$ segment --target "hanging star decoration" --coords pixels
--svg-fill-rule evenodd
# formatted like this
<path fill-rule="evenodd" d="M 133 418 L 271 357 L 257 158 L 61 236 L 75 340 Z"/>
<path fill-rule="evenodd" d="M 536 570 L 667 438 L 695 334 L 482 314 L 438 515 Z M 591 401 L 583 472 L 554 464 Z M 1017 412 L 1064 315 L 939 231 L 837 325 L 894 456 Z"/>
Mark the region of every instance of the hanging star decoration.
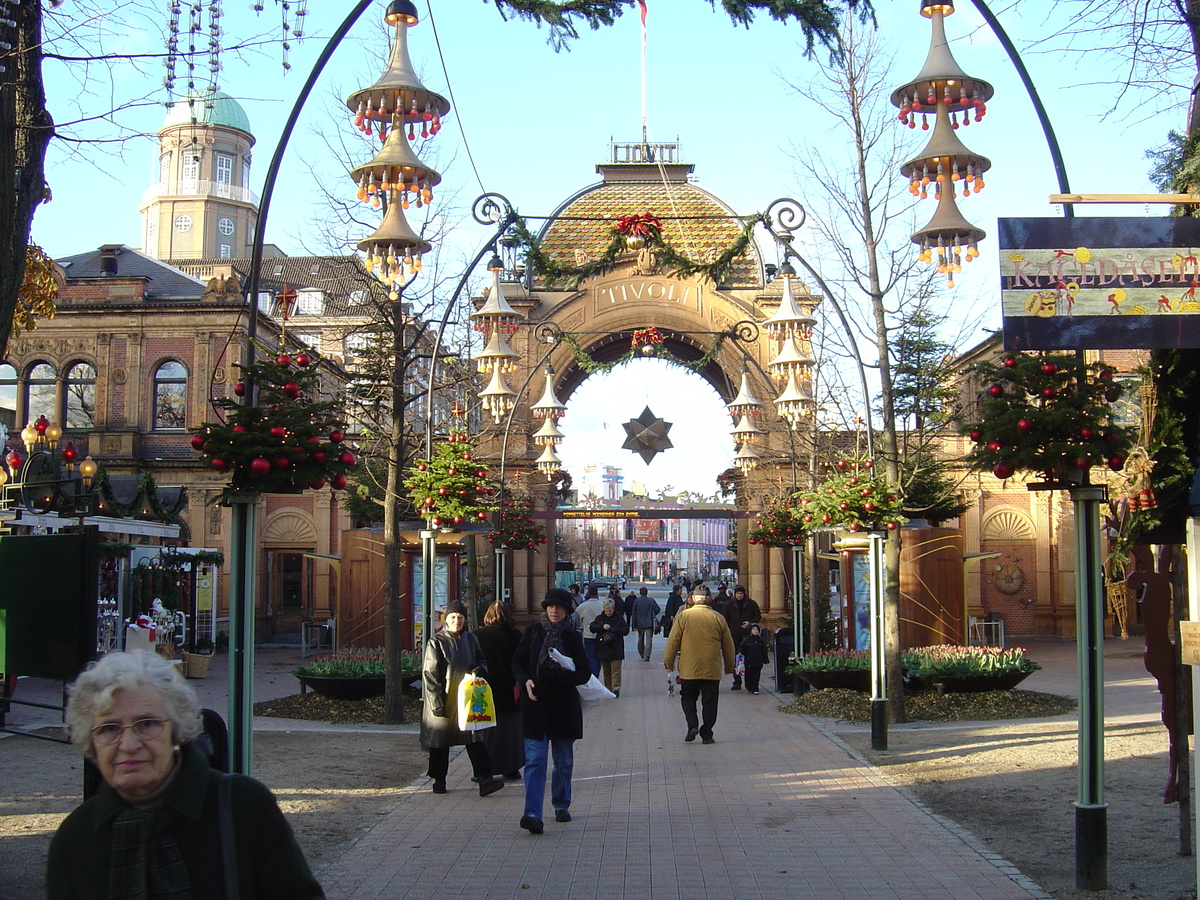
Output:
<path fill-rule="evenodd" d="M 628 436 L 621 448 L 630 450 L 641 455 L 646 464 L 650 463 L 657 454 L 667 449 L 674 447 L 668 436 L 672 423 L 666 422 L 661 418 L 654 416 L 648 405 L 639 417 L 622 424 Z"/>

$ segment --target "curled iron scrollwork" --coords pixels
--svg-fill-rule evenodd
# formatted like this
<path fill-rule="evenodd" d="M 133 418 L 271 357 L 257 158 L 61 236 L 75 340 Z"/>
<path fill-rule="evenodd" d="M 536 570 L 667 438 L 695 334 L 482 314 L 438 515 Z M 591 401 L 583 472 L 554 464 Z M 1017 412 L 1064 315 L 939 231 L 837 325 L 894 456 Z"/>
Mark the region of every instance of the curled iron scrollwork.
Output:
<path fill-rule="evenodd" d="M 474 220 L 481 225 L 497 224 L 503 221 L 511 221 L 514 216 L 514 211 L 511 203 L 502 194 L 491 192 L 477 197 L 472 206 L 471 214 Z"/>
<path fill-rule="evenodd" d="M 806 220 L 807 215 L 804 207 L 795 198 L 783 197 L 771 202 L 765 214 L 765 226 L 779 239 L 790 241 L 791 237 L 802 227 Z"/>
<path fill-rule="evenodd" d="M 562 329 L 554 322 L 539 322 L 535 329 L 535 338 L 538 343 L 551 344 L 555 344 L 562 340 L 564 333 Z"/>
<path fill-rule="evenodd" d="M 727 334 L 736 341 L 743 343 L 753 343 L 758 340 L 760 333 L 759 326 L 755 322 L 748 320 L 743 320 L 735 323 L 728 329 Z"/>

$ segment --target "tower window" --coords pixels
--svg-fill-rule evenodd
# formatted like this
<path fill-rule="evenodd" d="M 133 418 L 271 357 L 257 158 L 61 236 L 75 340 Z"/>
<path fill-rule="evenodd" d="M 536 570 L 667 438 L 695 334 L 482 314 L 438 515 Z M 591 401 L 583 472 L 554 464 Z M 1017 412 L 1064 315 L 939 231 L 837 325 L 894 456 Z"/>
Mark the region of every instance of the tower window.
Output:
<path fill-rule="evenodd" d="M 219 244 L 219 258 L 231 258 L 232 255 L 231 250 L 231 245 L 227 244 Z"/>
<path fill-rule="evenodd" d="M 192 226 L 192 220 L 190 216 L 185 214 L 181 214 L 176 217 L 174 221 L 174 229 L 180 233 L 189 231 Z"/>
<path fill-rule="evenodd" d="M 227 236 L 233 234 L 235 229 L 235 225 L 232 219 L 228 217 L 222 217 L 218 222 L 218 231 L 222 234 Z"/>
<path fill-rule="evenodd" d="M 232 184 L 233 157 L 225 154 L 217 154 L 215 160 L 216 166 L 215 177 L 214 179 L 217 184 L 228 187 Z"/>

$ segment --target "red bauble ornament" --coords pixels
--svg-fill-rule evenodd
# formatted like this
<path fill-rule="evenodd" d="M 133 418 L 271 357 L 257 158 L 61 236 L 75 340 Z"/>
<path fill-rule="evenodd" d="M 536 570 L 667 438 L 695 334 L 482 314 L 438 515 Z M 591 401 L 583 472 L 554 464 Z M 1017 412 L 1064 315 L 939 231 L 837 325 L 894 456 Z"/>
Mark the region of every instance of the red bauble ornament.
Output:
<path fill-rule="evenodd" d="M 1125 458 L 1115 454 L 1113 457 L 1109 458 L 1108 463 L 1109 468 L 1115 471 L 1119 471 L 1124 468 Z"/>
<path fill-rule="evenodd" d="M 440 517 L 434 517 L 432 520 L 433 525 L 437 526 L 441 526 L 442 521 Z"/>
<path fill-rule="evenodd" d="M 441 496 L 445 496 L 447 493 L 447 489 L 444 487 L 439 487 L 437 493 Z"/>
<path fill-rule="evenodd" d="M 1008 357 L 1003 362 L 1004 367 L 1009 368 L 1014 368 L 1018 365 L 1018 360 L 1014 357 Z"/>
<path fill-rule="evenodd" d="M 1053 399 L 1057 397 L 1058 393 L 1057 389 L 1051 387 L 1047 387 L 1041 392 L 1041 396 L 1045 399 Z"/>
<path fill-rule="evenodd" d="M 1114 402 L 1119 398 L 1119 392 L 1116 388 L 1112 388 L 1104 392 L 1105 401 Z"/>
<path fill-rule="evenodd" d="M 1041 373 L 1048 375 L 1055 375 L 1058 371 L 1058 365 L 1052 362 L 1046 362 L 1041 367 Z"/>
<path fill-rule="evenodd" d="M 851 532 L 856 532 L 861 530 L 862 526 L 859 522 L 851 522 L 848 527 Z"/>
<path fill-rule="evenodd" d="M 211 460 L 210 465 L 214 470 L 222 472 L 228 470 L 229 463 L 225 460 L 221 458 L 215 458 Z"/>
<path fill-rule="evenodd" d="M 290 365 L 292 362 L 292 358 L 287 354 L 281 354 L 277 357 L 276 361 L 279 365 L 286 366 Z"/>
<path fill-rule="evenodd" d="M 847 460 L 843 459 L 839 459 L 836 464 L 839 469 L 845 469 L 848 465 Z"/>
<path fill-rule="evenodd" d="M 1104 369 L 1098 373 L 1098 378 L 1105 380 L 1111 380 L 1114 376 L 1111 370 Z"/>
<path fill-rule="evenodd" d="M 453 476 L 457 474 L 457 468 L 452 466 L 452 467 L 448 468 L 447 473 L 448 475 Z"/>
<path fill-rule="evenodd" d="M 341 443 L 344 439 L 344 433 L 339 430 L 334 430 L 329 434 L 330 440 L 334 443 Z M 423 467 L 421 470 L 424 471 Z"/>
<path fill-rule="evenodd" d="M 989 387 L 988 389 L 988 393 L 992 398 L 997 399 L 1004 397 L 1004 390 L 1003 386 L 997 384 Z"/>
<path fill-rule="evenodd" d="M 975 429 L 969 432 L 969 436 L 970 440 L 977 443 L 981 441 L 983 436 L 983 432 L 979 429 Z"/>
<path fill-rule="evenodd" d="M 830 515 L 827 514 L 822 517 L 822 524 L 829 524 L 832 520 Z"/>
<path fill-rule="evenodd" d="M 238 423 L 233 425 L 232 430 L 235 433 L 245 433 L 247 429 L 242 424 Z"/>
<path fill-rule="evenodd" d="M 325 452 L 319 450 L 312 453 L 311 456 L 313 460 L 319 463 L 324 463 L 327 457 Z"/>
<path fill-rule="evenodd" d="M 294 382 L 289 382 L 284 385 L 283 390 L 289 397 L 294 399 L 300 396 L 301 390 L 298 384 Z"/>
<path fill-rule="evenodd" d="M 207 439 L 202 435 L 196 434 L 192 436 L 190 443 L 194 450 L 200 451 L 203 447 Z"/>
<path fill-rule="evenodd" d="M 1018 420 L 1017 427 L 1018 431 L 1022 434 L 1029 434 L 1033 429 L 1033 423 L 1025 419 Z"/>
<path fill-rule="evenodd" d="M 1095 437 L 1095 433 L 1092 429 L 1088 428 L 1082 428 L 1080 431 L 1080 436 L 1082 440 L 1087 441 L 1091 441 Z"/>
<path fill-rule="evenodd" d="M 472 454 L 468 452 L 469 453 L 464 453 L 462 457 L 464 460 L 469 461 L 472 459 Z"/>
<path fill-rule="evenodd" d="M 478 520 L 486 520 L 487 516 L 487 512 L 480 510 L 476 515 Z"/>
<path fill-rule="evenodd" d="M 857 485 L 858 484 L 858 480 L 857 476 L 854 476 L 849 479 L 849 484 L 853 485 Z"/>
<path fill-rule="evenodd" d="M 234 384 L 233 388 L 234 394 L 240 397 L 245 395 L 246 391 L 246 386 L 243 382 L 239 382 Z"/>
<path fill-rule="evenodd" d="M 427 463 L 420 463 L 417 467 L 418 471 L 423 472 L 427 470 Z"/>
<path fill-rule="evenodd" d="M 454 516 L 452 520 L 454 524 L 461 524 L 463 520 L 463 516 Z"/>
<path fill-rule="evenodd" d="M 270 428 L 269 432 L 271 436 L 282 439 L 282 438 L 286 437 L 287 432 L 284 426 L 277 425 Z"/>
<path fill-rule="evenodd" d="M 281 456 L 274 458 L 273 463 L 274 467 L 280 469 L 284 469 L 290 466 L 290 460 L 285 456 Z"/>
<path fill-rule="evenodd" d="M 886 523 L 886 528 L 889 530 L 895 530 L 899 527 L 899 523 L 894 521 L 890 521 Z"/>
<path fill-rule="evenodd" d="M 295 357 L 295 361 L 298 366 L 305 367 L 311 364 L 312 358 L 306 353 L 300 353 Z"/>
<path fill-rule="evenodd" d="M 998 463 L 993 469 L 993 473 L 997 478 L 1004 479 L 1010 478 L 1015 473 L 1012 467 L 1003 463 Z"/>
<path fill-rule="evenodd" d="M 989 451 L 993 452 L 997 452 L 1005 447 L 1002 442 L 994 439 L 988 442 L 986 446 Z"/>
<path fill-rule="evenodd" d="M 250 468 L 252 473 L 257 476 L 263 476 L 269 473 L 271 468 L 271 462 L 267 459 L 263 457 L 256 457 L 251 461 Z"/>
<path fill-rule="evenodd" d="M 868 501 L 868 502 L 864 503 L 864 509 L 867 511 L 874 511 L 876 507 L 873 503 Z"/>
<path fill-rule="evenodd" d="M 1077 457 L 1074 461 L 1075 468 L 1082 471 L 1086 471 L 1091 468 L 1091 462 L 1085 457 Z"/>
<path fill-rule="evenodd" d="M 339 458 L 341 463 L 347 466 L 352 466 L 356 465 L 357 461 L 355 454 L 348 450 L 342 452 Z"/>
<path fill-rule="evenodd" d="M 326 479 L 323 476 L 310 483 L 310 487 L 314 489 L 320 489 L 324 487 L 326 483 Z"/>
<path fill-rule="evenodd" d="M 849 504 L 846 502 L 842 502 L 839 504 L 839 508 L 844 511 L 849 509 Z"/>
<path fill-rule="evenodd" d="M 873 460 L 868 460 L 863 463 L 863 467 L 867 469 L 872 469 L 874 464 Z"/>
<path fill-rule="evenodd" d="M 347 480 L 345 476 L 341 474 L 337 474 L 332 478 L 330 483 L 333 489 L 337 490 L 341 490 L 345 488 L 347 484 Z"/>

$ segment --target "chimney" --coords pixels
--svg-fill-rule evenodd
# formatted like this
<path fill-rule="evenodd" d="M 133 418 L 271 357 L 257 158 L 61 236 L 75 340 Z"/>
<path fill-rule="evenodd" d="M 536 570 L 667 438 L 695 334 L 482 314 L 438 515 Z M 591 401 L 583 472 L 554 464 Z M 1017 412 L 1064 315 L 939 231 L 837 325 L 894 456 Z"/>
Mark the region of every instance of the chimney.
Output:
<path fill-rule="evenodd" d="M 118 264 L 117 257 L 123 248 L 123 244 L 108 244 L 100 246 L 100 273 L 101 277 L 112 277 L 118 275 Z"/>

